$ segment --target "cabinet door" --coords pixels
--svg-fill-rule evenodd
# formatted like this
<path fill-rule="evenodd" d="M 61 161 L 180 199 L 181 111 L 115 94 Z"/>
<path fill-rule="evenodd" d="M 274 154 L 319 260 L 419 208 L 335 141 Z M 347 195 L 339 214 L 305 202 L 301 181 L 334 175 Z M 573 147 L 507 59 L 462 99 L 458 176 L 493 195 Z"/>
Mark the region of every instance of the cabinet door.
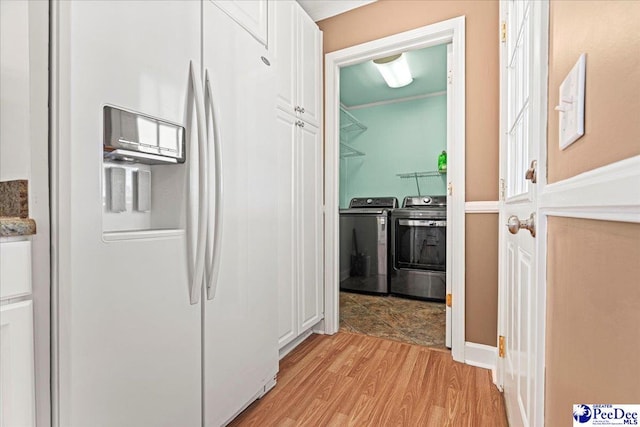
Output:
<path fill-rule="evenodd" d="M 27 295 L 31 293 L 31 241 L 16 241 L 14 242 L 6 242 L 0 243 L 0 299 L 4 299 L 23 295 Z"/>
<path fill-rule="evenodd" d="M 214 3 L 250 34 L 263 45 L 267 47 L 268 38 L 267 0 L 212 0 Z"/>
<path fill-rule="evenodd" d="M 298 139 L 296 144 L 297 156 L 296 178 L 297 178 L 296 204 L 298 212 L 298 242 L 299 246 L 297 252 L 300 258 L 298 262 L 299 270 L 298 274 L 299 304 L 299 332 L 304 331 L 323 318 L 323 287 L 322 274 L 323 256 L 321 240 L 323 222 L 322 209 L 322 170 L 321 141 L 319 129 L 313 126 L 307 125 L 298 129 Z"/>
<path fill-rule="evenodd" d="M 33 313 L 31 301 L 26 301 L 0 306 L 0 426 L 35 426 L 35 395 L 33 329 Z"/>
<path fill-rule="evenodd" d="M 298 261 L 295 237 L 295 226 L 296 222 L 294 192 L 294 181 L 295 141 L 297 130 L 295 117 L 279 110 L 276 121 L 276 131 L 277 141 L 275 149 L 278 156 L 276 168 L 278 176 L 277 183 L 278 188 L 277 203 L 277 218 L 278 299 L 278 324 L 279 348 L 283 347 L 294 339 L 298 334 L 297 309 L 297 283 L 296 274 Z"/>
<path fill-rule="evenodd" d="M 321 108 L 320 104 L 321 94 L 321 59 L 322 55 L 321 48 L 321 33 L 317 26 L 305 12 L 300 8 L 298 15 L 298 41 L 299 45 L 298 50 L 298 101 L 297 105 L 303 109 L 299 117 L 307 122 L 319 127 L 320 123 Z"/>
<path fill-rule="evenodd" d="M 289 0 L 280 0 L 275 2 L 274 12 L 275 54 L 277 65 L 278 84 L 277 87 L 277 103 L 279 108 L 291 114 L 295 114 L 296 98 L 296 75 L 297 71 L 296 56 L 297 37 L 295 36 L 296 24 L 296 14 L 298 6 L 295 1 Z"/>

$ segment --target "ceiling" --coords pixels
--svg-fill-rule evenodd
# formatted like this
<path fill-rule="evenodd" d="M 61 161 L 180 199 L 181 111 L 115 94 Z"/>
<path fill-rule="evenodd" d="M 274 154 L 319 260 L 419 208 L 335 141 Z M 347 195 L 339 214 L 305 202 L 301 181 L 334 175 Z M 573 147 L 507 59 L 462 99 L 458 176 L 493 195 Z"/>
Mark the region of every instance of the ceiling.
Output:
<path fill-rule="evenodd" d="M 377 0 L 296 0 L 315 22 L 334 16 L 367 4 L 375 2 Z"/>
<path fill-rule="evenodd" d="M 446 80 L 447 68 L 446 64 L 447 54 L 446 45 L 440 45 L 418 50 L 405 52 L 406 56 L 414 81 L 405 87 L 395 89 L 388 87 L 372 61 L 368 61 L 340 69 L 340 100 L 347 108 L 376 102 L 392 100 L 401 98 L 425 95 L 446 90 Z"/>

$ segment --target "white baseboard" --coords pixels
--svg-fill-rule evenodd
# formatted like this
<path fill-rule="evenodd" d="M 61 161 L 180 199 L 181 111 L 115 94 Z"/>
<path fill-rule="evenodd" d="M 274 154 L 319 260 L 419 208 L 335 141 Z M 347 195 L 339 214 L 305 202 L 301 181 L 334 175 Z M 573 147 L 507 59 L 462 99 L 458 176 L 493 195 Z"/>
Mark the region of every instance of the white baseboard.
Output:
<path fill-rule="evenodd" d="M 497 348 L 491 346 L 469 342 L 465 342 L 465 363 L 474 366 L 491 370 L 493 379 L 495 384 L 496 375 L 497 355 Z"/>
<path fill-rule="evenodd" d="M 294 349 L 305 340 L 313 333 L 312 328 L 310 328 L 304 332 L 279 350 L 279 361 Z"/>
<path fill-rule="evenodd" d="M 326 329 L 325 322 L 324 318 L 321 320 L 313 326 L 311 328 L 312 332 L 316 334 L 323 335 L 326 333 Z"/>

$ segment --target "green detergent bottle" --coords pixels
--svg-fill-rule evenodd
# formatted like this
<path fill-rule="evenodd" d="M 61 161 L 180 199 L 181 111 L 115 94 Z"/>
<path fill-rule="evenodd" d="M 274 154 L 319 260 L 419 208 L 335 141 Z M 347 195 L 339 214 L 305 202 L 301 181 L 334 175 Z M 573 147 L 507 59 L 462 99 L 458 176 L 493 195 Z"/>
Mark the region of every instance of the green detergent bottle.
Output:
<path fill-rule="evenodd" d="M 438 160 L 438 172 L 442 173 L 446 173 L 447 169 L 447 155 L 446 151 L 443 150 L 441 154 L 439 155 Z"/>

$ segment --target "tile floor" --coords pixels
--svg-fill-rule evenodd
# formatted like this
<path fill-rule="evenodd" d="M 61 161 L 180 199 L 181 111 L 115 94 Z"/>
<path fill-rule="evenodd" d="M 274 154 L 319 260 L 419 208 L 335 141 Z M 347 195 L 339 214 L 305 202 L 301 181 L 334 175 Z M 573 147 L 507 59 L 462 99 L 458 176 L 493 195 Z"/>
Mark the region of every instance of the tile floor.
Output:
<path fill-rule="evenodd" d="M 445 349 L 445 303 L 423 301 L 400 298 L 392 296 L 376 296 L 345 292 L 340 292 L 340 331 L 353 332 L 431 347 Z"/>

